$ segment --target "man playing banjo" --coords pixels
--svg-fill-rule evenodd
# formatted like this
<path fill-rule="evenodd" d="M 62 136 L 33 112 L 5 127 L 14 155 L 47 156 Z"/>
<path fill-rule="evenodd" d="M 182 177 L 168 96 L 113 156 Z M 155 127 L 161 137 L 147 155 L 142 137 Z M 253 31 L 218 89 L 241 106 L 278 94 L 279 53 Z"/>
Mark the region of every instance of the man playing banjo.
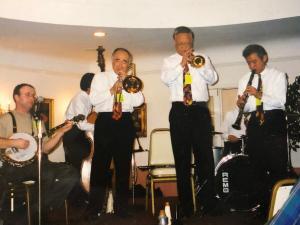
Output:
<path fill-rule="evenodd" d="M 43 138 L 42 149 L 41 183 L 42 191 L 42 211 L 44 214 L 49 207 L 58 208 L 62 206 L 64 201 L 79 179 L 76 170 L 70 166 L 63 163 L 53 163 L 48 160 L 47 155 L 52 152 L 60 141 L 65 132 L 71 129 L 72 125 L 71 121 L 67 121 L 64 126 L 56 130 L 53 136 L 49 138 L 47 137 Z M 21 138 L 17 139 L 8 139 L 15 133 L 24 133 L 36 137 L 38 133 L 37 124 L 34 120 L 31 111 L 34 106 L 36 98 L 36 92 L 34 87 L 29 84 L 23 83 L 16 86 L 13 92 L 13 98 L 16 105 L 16 109 L 0 116 L 0 135 L 1 139 L 0 143 L 2 148 L 10 147 L 16 151 L 25 151 L 25 149 L 31 149 L 32 142 Z M 1 160 L 4 160 L 1 170 L 7 182 L 12 182 L 12 183 L 38 179 L 38 164 L 37 160 L 32 160 L 32 163 L 16 164 L 7 160 L 3 153 L 6 150 L 1 150 Z M 38 208 L 35 201 L 32 205 L 32 211 L 35 212 Z M 25 221 L 20 221 L 21 219 L 25 219 L 25 215 L 18 219 L 17 224 L 24 224 Z M 42 131 L 45 132 L 45 125 L 42 126 Z M 12 222 L 11 217 L 9 222 Z"/>

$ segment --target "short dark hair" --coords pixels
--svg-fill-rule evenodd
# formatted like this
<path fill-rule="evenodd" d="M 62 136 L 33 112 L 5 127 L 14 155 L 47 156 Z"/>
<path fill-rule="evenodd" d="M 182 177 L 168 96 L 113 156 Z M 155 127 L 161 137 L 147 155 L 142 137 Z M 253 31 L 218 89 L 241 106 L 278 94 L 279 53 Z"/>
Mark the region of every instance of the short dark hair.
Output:
<path fill-rule="evenodd" d="M 174 30 L 173 35 L 173 39 L 175 39 L 175 36 L 180 33 L 187 33 L 192 35 L 193 41 L 194 39 L 194 33 L 190 28 L 183 26 L 178 26 L 180 27 L 176 27 Z"/>
<path fill-rule="evenodd" d="M 14 96 L 16 95 L 20 95 L 20 89 L 26 86 L 30 87 L 31 88 L 35 89 L 31 84 L 25 83 L 20 83 L 22 84 L 18 84 L 17 87 L 16 85 L 13 91 L 13 96 L 14 102 L 15 100 Z"/>
<path fill-rule="evenodd" d="M 80 86 L 81 90 L 86 91 L 90 88 L 91 84 L 92 81 L 95 74 L 93 73 L 85 73 L 82 77 L 80 82 Z"/>
<path fill-rule="evenodd" d="M 260 45 L 256 44 L 250 44 L 252 45 L 248 45 L 243 51 L 243 57 L 246 58 L 252 54 L 255 53 L 262 59 L 266 54 L 266 56 L 268 55 L 265 49 L 265 48 Z"/>
<path fill-rule="evenodd" d="M 129 64 L 131 64 L 133 60 L 133 57 L 129 50 L 126 49 L 126 48 L 118 47 L 120 48 L 116 48 L 112 53 L 112 58 L 114 56 L 117 51 L 122 51 L 126 52 L 129 56 Z"/>

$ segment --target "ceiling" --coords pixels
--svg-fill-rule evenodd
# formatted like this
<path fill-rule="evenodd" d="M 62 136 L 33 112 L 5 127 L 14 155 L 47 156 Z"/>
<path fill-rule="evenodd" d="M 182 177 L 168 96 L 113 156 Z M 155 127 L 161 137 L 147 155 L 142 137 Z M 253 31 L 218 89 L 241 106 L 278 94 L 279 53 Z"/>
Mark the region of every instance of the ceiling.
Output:
<path fill-rule="evenodd" d="M 285 0 L 284 2 L 277 0 L 211 0 L 162 0 L 158 1 L 148 0 L 131 0 L 129 1 L 121 0 L 30 0 L 22 1 L 18 0 L 1 0 L 0 17 L 4 18 L 53 24 L 104 27 L 131 28 L 173 28 L 184 23 L 188 27 L 207 27 L 229 25 L 272 20 L 298 16 L 300 15 L 300 4 L 299 0 Z"/>
<path fill-rule="evenodd" d="M 95 60 L 95 49 L 102 44 L 106 50 L 107 57 L 114 48 L 122 46 L 131 50 L 134 55 L 155 55 L 161 53 L 169 53 L 173 50 L 172 35 L 173 28 L 115 28 L 101 27 L 81 26 L 59 25 L 43 23 L 30 22 L 0 18 L 0 47 L 7 50 L 23 52 L 64 58 L 86 62 L 90 62 Z M 243 24 L 203 27 L 193 27 L 196 37 L 195 47 L 205 49 L 227 45 L 233 45 L 239 43 L 244 44 L 271 39 L 278 39 L 288 37 L 300 37 L 300 16 L 289 18 Z M 105 38 L 97 38 L 92 35 L 97 29 L 106 32 Z"/>

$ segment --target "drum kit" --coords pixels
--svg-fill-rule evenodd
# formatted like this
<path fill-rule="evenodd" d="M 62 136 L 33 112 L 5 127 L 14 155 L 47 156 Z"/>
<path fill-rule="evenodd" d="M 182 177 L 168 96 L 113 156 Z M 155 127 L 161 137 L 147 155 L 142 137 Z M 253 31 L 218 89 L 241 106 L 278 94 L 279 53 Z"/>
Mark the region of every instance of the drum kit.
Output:
<path fill-rule="evenodd" d="M 229 207 L 230 211 L 253 211 L 259 206 L 255 200 L 255 188 L 254 175 L 252 171 L 250 161 L 248 156 L 245 152 L 245 147 L 247 140 L 247 136 L 242 136 L 240 140 L 242 144 L 241 147 L 241 152 L 229 153 L 221 158 L 222 153 L 214 154 L 214 157 L 219 156 L 219 160 L 215 158 L 215 180 L 216 190 L 218 197 L 222 200 L 225 205 Z M 220 147 L 215 147 L 214 150 L 220 152 L 224 148 Z"/>

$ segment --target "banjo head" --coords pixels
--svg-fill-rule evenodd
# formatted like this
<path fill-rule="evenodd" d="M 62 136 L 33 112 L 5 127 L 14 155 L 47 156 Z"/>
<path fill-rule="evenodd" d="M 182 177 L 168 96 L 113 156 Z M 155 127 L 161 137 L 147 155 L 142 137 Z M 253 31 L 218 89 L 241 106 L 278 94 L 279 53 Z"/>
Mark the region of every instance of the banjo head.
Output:
<path fill-rule="evenodd" d="M 9 138 L 12 139 L 16 139 L 20 138 L 29 141 L 29 146 L 25 149 L 7 148 L 5 151 L 5 156 L 9 158 L 11 160 L 18 163 L 23 163 L 32 159 L 36 155 L 37 149 L 37 143 L 35 139 L 30 135 L 26 133 L 15 133 Z"/>

